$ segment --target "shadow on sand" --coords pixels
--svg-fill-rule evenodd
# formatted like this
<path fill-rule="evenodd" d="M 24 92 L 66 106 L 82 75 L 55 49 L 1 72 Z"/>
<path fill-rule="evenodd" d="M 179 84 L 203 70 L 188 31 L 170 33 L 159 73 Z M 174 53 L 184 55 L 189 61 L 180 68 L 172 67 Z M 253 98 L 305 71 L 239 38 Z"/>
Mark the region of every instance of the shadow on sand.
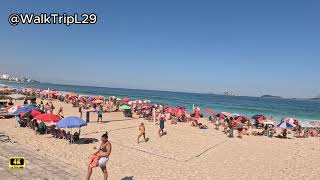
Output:
<path fill-rule="evenodd" d="M 98 139 L 94 138 L 80 138 L 79 140 L 74 142 L 74 144 L 89 144 L 93 143 L 98 142 Z"/>
<path fill-rule="evenodd" d="M 133 176 L 127 176 L 121 179 L 122 180 L 133 180 Z"/>

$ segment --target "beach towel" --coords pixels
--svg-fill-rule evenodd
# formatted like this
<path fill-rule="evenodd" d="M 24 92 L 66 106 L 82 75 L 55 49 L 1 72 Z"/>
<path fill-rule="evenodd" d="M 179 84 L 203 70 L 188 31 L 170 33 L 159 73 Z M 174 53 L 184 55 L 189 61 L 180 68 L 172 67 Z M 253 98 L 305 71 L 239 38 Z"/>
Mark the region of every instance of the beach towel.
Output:
<path fill-rule="evenodd" d="M 89 159 L 89 163 L 91 168 L 97 167 L 99 165 L 99 161 L 100 157 L 96 155 L 91 155 Z"/>

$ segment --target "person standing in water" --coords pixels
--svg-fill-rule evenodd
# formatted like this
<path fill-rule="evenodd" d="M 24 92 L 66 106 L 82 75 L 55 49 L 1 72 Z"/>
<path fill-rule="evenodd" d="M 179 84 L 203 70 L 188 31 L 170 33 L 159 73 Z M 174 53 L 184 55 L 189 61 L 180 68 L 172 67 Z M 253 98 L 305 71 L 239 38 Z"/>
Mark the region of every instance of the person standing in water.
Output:
<path fill-rule="evenodd" d="M 142 135 L 144 139 L 144 142 L 146 142 L 145 132 L 145 128 L 144 123 L 141 123 L 139 126 L 139 128 L 140 134 L 139 134 L 137 139 L 137 143 L 139 143 L 139 140 Z"/>

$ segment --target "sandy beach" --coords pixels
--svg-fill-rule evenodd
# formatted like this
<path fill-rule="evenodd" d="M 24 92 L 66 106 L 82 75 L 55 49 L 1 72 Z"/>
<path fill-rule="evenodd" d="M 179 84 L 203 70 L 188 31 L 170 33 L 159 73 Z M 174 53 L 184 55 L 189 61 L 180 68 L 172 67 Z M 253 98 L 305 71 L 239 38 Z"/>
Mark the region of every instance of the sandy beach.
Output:
<path fill-rule="evenodd" d="M 107 131 L 113 148 L 108 165 L 109 179 L 116 180 L 122 179 L 126 180 L 135 179 L 191 179 L 267 179 L 320 179 L 320 138 L 295 139 L 284 139 L 249 136 L 245 136 L 241 139 L 235 138 L 230 139 L 220 131 L 214 130 L 213 124 L 209 124 L 205 119 L 200 120 L 208 125 L 209 129 L 203 130 L 191 127 L 189 123 L 179 123 L 175 126 L 166 121 L 165 130 L 168 134 L 159 139 L 157 132 L 159 126 L 142 119 L 124 118 L 121 112 L 104 113 L 103 123 L 96 123 L 97 115 L 92 113 L 90 123 L 81 129 L 80 139 L 89 139 L 100 140 L 101 135 Z M 0 162 L 1 167 L 0 172 L 3 179 L 33 179 L 34 175 L 26 173 L 43 171 L 44 163 L 49 162 L 45 173 L 47 177 L 39 176 L 39 179 L 72 179 L 85 179 L 89 155 L 95 151 L 93 147 L 99 147 L 100 141 L 89 144 L 70 144 L 65 140 L 53 138 L 49 135 L 36 135 L 32 129 L 16 127 L 14 119 L 0 119 L 0 131 L 17 143 L 1 143 Z M 6 165 L 8 156 L 24 156 L 27 160 L 27 168 L 24 173 L 11 172 Z M 64 116 L 79 116 L 78 109 L 57 100 L 54 103 L 55 107 L 64 107 Z M 143 121 L 146 126 L 146 136 L 150 140 L 146 143 L 142 142 L 137 145 L 138 126 Z M 102 179 L 103 175 L 100 169 L 95 168 L 91 179 Z M 19 147 L 19 150 L 8 153 L 11 146 Z M 22 104 L 21 100 L 15 103 Z M 36 157 L 43 159 L 39 161 Z"/>

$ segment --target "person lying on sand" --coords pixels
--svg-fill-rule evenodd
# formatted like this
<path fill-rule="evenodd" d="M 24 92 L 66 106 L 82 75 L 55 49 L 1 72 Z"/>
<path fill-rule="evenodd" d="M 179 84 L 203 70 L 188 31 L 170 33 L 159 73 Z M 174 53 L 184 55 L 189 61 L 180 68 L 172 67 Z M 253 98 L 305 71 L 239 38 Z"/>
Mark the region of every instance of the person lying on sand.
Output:
<path fill-rule="evenodd" d="M 87 175 L 86 180 L 90 180 L 91 175 L 94 167 L 100 167 L 104 175 L 104 180 L 108 180 L 107 163 L 112 150 L 112 146 L 110 142 L 108 140 L 108 136 L 107 134 L 103 134 L 101 138 L 101 142 L 102 141 L 99 149 L 94 153 L 90 156 Z"/>
<path fill-rule="evenodd" d="M 207 125 L 200 123 L 198 125 L 199 129 L 208 129 Z"/>
<path fill-rule="evenodd" d="M 145 132 L 145 128 L 144 123 L 141 123 L 139 126 L 139 128 L 140 134 L 139 134 L 137 139 L 137 143 L 139 143 L 139 140 L 142 135 L 144 139 L 144 142 L 146 142 Z"/>

